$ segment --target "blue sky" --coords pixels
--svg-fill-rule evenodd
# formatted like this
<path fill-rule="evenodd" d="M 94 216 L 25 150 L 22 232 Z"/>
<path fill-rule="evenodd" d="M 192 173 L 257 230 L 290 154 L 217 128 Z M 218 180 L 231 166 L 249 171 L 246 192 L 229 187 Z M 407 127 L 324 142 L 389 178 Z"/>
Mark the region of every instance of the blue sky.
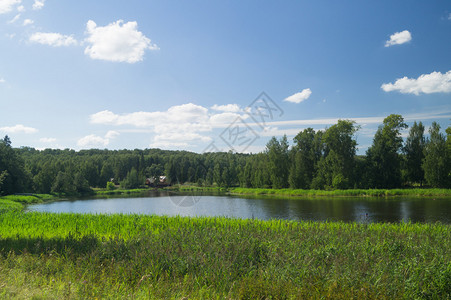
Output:
<path fill-rule="evenodd" d="M 290 141 L 300 131 L 308 127 L 323 129 L 341 119 L 354 119 L 362 127 L 357 134 L 359 153 L 363 153 L 371 143 L 375 131 L 387 115 L 394 113 L 403 115 L 409 125 L 416 119 L 429 126 L 433 120 L 439 122 L 444 130 L 451 122 L 451 1 L 257 1 L 98 1 L 0 0 L 0 135 L 9 134 L 15 147 L 87 149 L 91 148 L 126 149 L 145 148 L 180 149 L 198 152 L 214 150 L 245 152 L 260 152 L 272 135 L 279 137 L 286 133 Z"/>

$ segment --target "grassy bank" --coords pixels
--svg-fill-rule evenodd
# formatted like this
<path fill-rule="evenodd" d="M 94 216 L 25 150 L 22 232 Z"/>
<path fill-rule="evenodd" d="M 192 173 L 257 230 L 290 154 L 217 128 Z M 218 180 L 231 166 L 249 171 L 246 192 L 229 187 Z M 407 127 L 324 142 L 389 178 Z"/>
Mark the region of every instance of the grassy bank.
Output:
<path fill-rule="evenodd" d="M 438 224 L 361 224 L 242 220 L 219 218 L 191 218 L 124 215 L 97 215 L 18 213 L 0 214 L 0 298 L 58 298 L 79 299 L 92 298 L 181 299 L 185 297 L 192 299 L 215 299 L 219 298 L 246 299 L 282 299 L 319 298 L 342 299 L 451 298 L 451 226 Z"/>
<path fill-rule="evenodd" d="M 23 209 L 24 205 L 35 203 L 41 203 L 43 202 L 57 200 L 58 198 L 57 196 L 48 194 L 22 194 L 20 195 L 9 195 L 0 197 L 0 213 L 8 211 L 19 211 Z"/>
<path fill-rule="evenodd" d="M 139 189 L 117 189 L 113 190 L 99 189 L 94 189 L 94 195 L 100 195 L 98 196 L 105 195 L 112 195 L 131 194 L 140 194 L 149 191 L 149 189 L 147 188 L 141 188 Z"/>
<path fill-rule="evenodd" d="M 226 188 L 210 186 L 212 187 L 202 187 L 194 185 L 172 185 L 174 186 L 165 187 L 164 190 L 175 191 L 180 191 L 185 192 L 189 191 L 200 192 L 226 192 L 229 190 Z"/>
<path fill-rule="evenodd" d="M 345 197 L 354 196 L 360 196 L 358 197 L 367 196 L 375 197 L 398 196 L 451 196 L 451 189 L 420 189 L 422 188 L 414 189 L 359 189 L 337 190 L 332 190 L 328 191 L 324 190 L 313 190 L 291 189 L 271 189 L 249 188 L 231 188 L 228 192 L 232 194 L 255 195 L 264 195 L 287 196 L 312 197 L 319 196 L 347 196 Z"/>

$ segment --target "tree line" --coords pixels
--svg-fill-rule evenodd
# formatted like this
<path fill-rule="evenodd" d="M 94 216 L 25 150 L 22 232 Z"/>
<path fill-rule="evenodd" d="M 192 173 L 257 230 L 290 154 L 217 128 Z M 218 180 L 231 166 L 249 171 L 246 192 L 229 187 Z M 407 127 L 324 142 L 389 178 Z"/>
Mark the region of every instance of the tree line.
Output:
<path fill-rule="evenodd" d="M 408 127 L 401 115 L 392 114 L 385 118 L 374 136 L 373 142 L 364 155 L 356 155 L 357 144 L 355 136 L 360 128 L 353 121 L 340 120 L 335 124 L 323 130 L 306 129 L 295 135 L 292 146 L 286 136 L 279 139 L 274 137 L 267 143 L 265 151 L 257 154 L 244 154 L 227 152 L 199 154 L 186 151 L 173 151 L 156 149 L 114 150 L 104 150 L 94 149 L 81 151 L 52 149 L 38 150 L 29 147 L 13 148 L 7 135 L 0 143 L 0 194 L 9 194 L 23 192 L 81 194 L 90 192 L 92 187 L 104 187 L 112 181 L 124 188 L 135 188 L 143 186 L 146 178 L 165 175 L 171 183 L 194 183 L 200 186 L 217 186 L 226 187 L 237 186 L 255 188 L 337 189 L 362 188 L 393 188 L 426 185 L 432 187 L 451 188 L 451 126 L 446 129 L 446 134 L 442 132 L 439 124 L 433 122 L 427 136 L 423 122 L 414 122 L 404 142 L 400 132 Z"/>

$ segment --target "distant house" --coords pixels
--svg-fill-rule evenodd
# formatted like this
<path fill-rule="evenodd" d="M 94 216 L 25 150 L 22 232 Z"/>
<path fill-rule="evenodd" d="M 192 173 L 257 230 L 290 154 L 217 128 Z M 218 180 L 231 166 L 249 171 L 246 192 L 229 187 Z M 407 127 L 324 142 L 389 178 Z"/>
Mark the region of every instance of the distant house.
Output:
<path fill-rule="evenodd" d="M 155 181 L 156 181 L 155 177 L 150 177 L 152 178 L 146 178 L 145 185 L 149 185 L 147 186 L 151 187 L 155 186 Z"/>
<path fill-rule="evenodd" d="M 167 177 L 163 175 L 162 175 L 158 177 L 158 181 L 155 177 L 146 178 L 145 185 L 149 186 L 150 187 L 161 187 L 168 186 Z"/>

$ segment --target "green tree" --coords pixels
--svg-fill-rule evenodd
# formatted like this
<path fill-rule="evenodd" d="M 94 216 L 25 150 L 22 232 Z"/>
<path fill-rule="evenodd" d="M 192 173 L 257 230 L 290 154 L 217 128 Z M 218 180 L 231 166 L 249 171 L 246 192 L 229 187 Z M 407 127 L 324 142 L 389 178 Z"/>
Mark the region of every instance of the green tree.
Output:
<path fill-rule="evenodd" d="M 49 162 L 45 162 L 42 167 L 38 172 L 33 178 L 33 183 L 34 191 L 38 192 L 39 193 L 50 193 L 52 189 L 52 186 L 54 182 L 57 175 L 57 173 L 54 166 Z"/>
<path fill-rule="evenodd" d="M 435 122 L 433 122 L 429 132 L 430 135 L 426 143 L 425 150 L 425 155 L 423 167 L 425 178 L 430 186 L 444 188 L 451 187 L 451 180 L 450 173 L 451 163 L 447 151 L 446 138 L 444 134 L 440 133 L 440 125 Z"/>
<path fill-rule="evenodd" d="M 274 137 L 267 143 L 266 148 L 266 153 L 268 157 L 268 165 L 272 187 L 275 188 L 281 188 L 288 187 L 289 161 L 289 147 L 286 135 L 284 135 L 279 141 Z"/>
<path fill-rule="evenodd" d="M 289 177 L 289 183 L 291 188 L 299 188 L 306 189 L 310 188 L 313 179 L 315 175 L 318 162 L 323 155 L 324 147 L 322 139 L 322 131 L 315 132 L 312 128 L 307 128 L 295 136 L 294 139 L 295 144 L 291 151 L 291 162 Z"/>
<path fill-rule="evenodd" d="M 367 159 L 369 171 L 369 186 L 375 188 L 393 188 L 401 186 L 401 172 L 400 165 L 401 159 L 399 153 L 402 147 L 402 143 L 401 130 L 408 127 L 404 122 L 402 115 L 392 114 L 385 118 L 382 125 L 378 129 L 373 140 L 373 144 L 367 151 Z"/>
<path fill-rule="evenodd" d="M 53 193 L 57 193 L 74 194 L 76 193 L 76 186 L 74 185 L 73 178 L 70 174 L 65 172 L 59 171 L 52 186 L 51 192 Z"/>
<path fill-rule="evenodd" d="M 339 120 L 336 124 L 327 129 L 324 134 L 322 139 L 324 144 L 324 154 L 318 166 L 317 177 L 321 177 L 315 180 L 315 188 L 324 188 L 345 189 L 353 186 L 355 163 L 355 156 L 357 143 L 354 137 L 355 134 L 358 129 L 354 121 L 344 120 Z"/>
<path fill-rule="evenodd" d="M 416 121 L 415 121 L 409 132 L 409 135 L 406 140 L 404 148 L 405 157 L 406 161 L 405 164 L 406 174 L 406 178 L 409 182 L 414 183 L 418 183 L 422 184 L 424 180 L 424 172 L 422 168 L 422 165 L 424 157 L 425 140 L 424 133 L 424 127 L 421 121 L 417 125 Z"/>
<path fill-rule="evenodd" d="M 31 176 L 26 172 L 23 159 L 19 156 L 16 150 L 12 148 L 10 139 L 7 135 L 2 139 L 0 139 L 0 174 L 2 174 L 2 178 L 0 188 L 0 194 L 10 194 L 18 192 L 23 192 L 26 190 L 28 190 L 31 185 Z"/>
<path fill-rule="evenodd" d="M 143 185 L 145 181 L 144 177 L 139 174 L 137 170 L 133 167 L 127 174 L 125 179 L 121 182 L 121 187 L 127 189 L 131 189 L 138 188 L 142 185 Z"/>

